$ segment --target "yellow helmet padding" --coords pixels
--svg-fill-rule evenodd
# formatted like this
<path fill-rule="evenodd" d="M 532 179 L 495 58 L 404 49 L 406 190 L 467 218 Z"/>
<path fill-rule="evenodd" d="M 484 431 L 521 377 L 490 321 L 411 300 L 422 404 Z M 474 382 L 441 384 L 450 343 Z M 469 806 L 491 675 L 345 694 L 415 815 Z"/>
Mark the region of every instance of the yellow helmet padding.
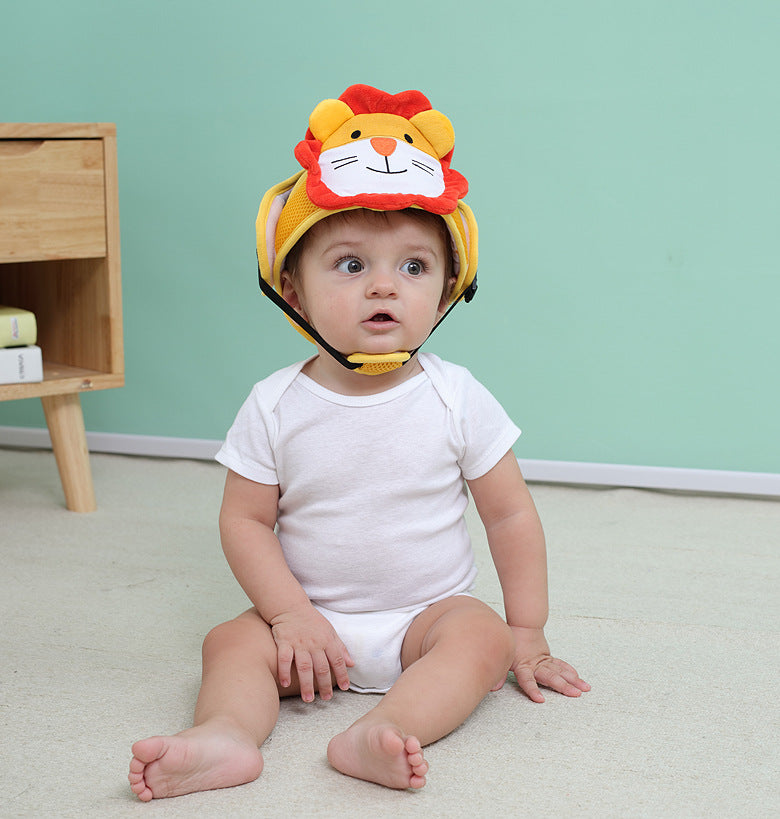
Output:
<path fill-rule="evenodd" d="M 287 254 L 307 231 L 321 220 L 336 213 L 359 208 L 359 205 L 332 210 L 322 209 L 312 203 L 306 194 L 306 172 L 302 171 L 294 176 L 270 188 L 261 200 L 256 223 L 257 249 L 260 271 L 265 281 L 281 294 L 281 274 Z M 471 284 L 476 274 L 478 262 L 478 229 L 473 213 L 467 204 L 460 200 L 454 213 L 441 215 L 449 230 L 453 246 L 453 253 L 456 282 L 452 292 L 451 302 L 455 302 Z"/>

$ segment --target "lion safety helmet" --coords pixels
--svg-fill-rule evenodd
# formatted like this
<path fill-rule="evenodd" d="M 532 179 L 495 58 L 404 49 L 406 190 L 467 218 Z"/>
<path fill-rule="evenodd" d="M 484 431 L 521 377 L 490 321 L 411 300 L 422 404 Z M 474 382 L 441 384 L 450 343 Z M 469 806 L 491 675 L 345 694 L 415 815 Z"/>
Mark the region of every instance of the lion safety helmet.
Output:
<path fill-rule="evenodd" d="M 259 281 L 262 291 L 280 307 L 303 336 L 319 345 L 348 369 L 369 375 L 389 372 L 410 360 L 417 350 L 404 350 L 382 355 L 336 350 L 282 298 L 282 275 L 287 254 L 312 225 L 334 213 L 361 208 L 383 211 L 417 208 L 442 216 L 451 237 L 456 281 L 450 297 L 449 311 L 461 300 L 470 301 L 476 291 L 477 248 L 477 223 L 470 208 L 462 200 L 468 189 L 466 178 L 450 167 L 454 144 L 454 131 L 448 117 L 433 108 L 422 92 L 411 90 L 392 95 L 366 85 L 352 85 L 339 98 L 321 101 L 310 115 L 306 136 L 296 147 L 294 153 L 303 170 L 268 190 L 261 201 L 256 224 Z"/>

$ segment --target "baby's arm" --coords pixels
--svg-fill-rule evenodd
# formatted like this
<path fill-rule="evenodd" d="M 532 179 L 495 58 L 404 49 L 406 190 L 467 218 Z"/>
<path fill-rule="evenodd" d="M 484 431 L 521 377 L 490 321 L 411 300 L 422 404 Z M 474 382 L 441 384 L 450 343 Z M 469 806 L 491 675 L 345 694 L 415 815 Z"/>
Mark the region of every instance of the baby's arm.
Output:
<path fill-rule="evenodd" d="M 322 698 L 328 699 L 332 693 L 331 668 L 340 688 L 347 689 L 349 684 L 347 667 L 353 664 L 346 648 L 330 624 L 311 604 L 305 592 L 288 567 L 274 529 L 276 522 L 279 493 L 279 487 L 257 483 L 228 470 L 219 522 L 223 549 L 227 560 L 236 578 L 262 617 L 271 627 L 278 651 L 278 681 L 283 688 L 291 685 L 291 669 L 294 662 L 299 679 L 302 699 L 313 701 L 315 680 Z"/>
<path fill-rule="evenodd" d="M 511 450 L 485 475 L 469 482 L 469 488 L 486 530 L 489 545 L 502 588 L 507 621 L 514 631 L 516 645 L 515 658 L 512 669 L 522 690 L 534 701 L 543 702 L 544 698 L 539 688 L 540 684 L 569 696 L 577 696 L 590 688 L 569 664 L 552 657 L 543 631 L 548 615 L 548 601 L 546 547 L 541 523 L 513 452 Z"/>

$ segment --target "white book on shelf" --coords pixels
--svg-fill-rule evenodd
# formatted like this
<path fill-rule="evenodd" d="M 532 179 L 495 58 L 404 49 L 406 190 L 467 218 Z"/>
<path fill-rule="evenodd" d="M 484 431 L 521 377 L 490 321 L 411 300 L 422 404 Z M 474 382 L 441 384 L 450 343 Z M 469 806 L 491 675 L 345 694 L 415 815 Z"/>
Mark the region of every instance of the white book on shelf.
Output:
<path fill-rule="evenodd" d="M 41 382 L 43 378 L 42 356 L 40 347 L 36 345 L 0 348 L 0 384 Z"/>

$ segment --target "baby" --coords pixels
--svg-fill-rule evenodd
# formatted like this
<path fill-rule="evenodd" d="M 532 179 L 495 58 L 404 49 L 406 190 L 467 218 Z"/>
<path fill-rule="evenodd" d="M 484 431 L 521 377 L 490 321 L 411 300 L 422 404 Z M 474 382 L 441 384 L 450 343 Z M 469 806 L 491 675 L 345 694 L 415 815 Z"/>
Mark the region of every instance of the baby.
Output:
<path fill-rule="evenodd" d="M 264 767 L 259 749 L 276 724 L 280 696 L 332 699 L 334 688 L 385 694 L 373 708 L 329 742 L 327 759 L 341 773 L 399 789 L 424 787 L 428 768 L 422 748 L 458 727 L 490 691 L 500 688 L 511 669 L 522 692 L 543 703 L 540 685 L 574 698 L 590 688 L 570 665 L 552 657 L 543 631 L 548 613 L 545 544 L 541 524 L 511 448 L 520 432 L 494 398 L 465 369 L 417 351 L 449 309 L 475 292 L 477 228 L 464 201 L 466 179 L 449 167 L 454 139 L 450 122 L 417 91 L 391 95 L 366 86 L 352 86 L 337 100 L 325 100 L 312 113 L 306 138 L 295 150 L 304 171 L 267 192 L 258 214 L 258 255 L 262 288 L 318 348 L 314 357 L 275 373 L 253 387 L 216 458 L 228 468 L 219 523 L 226 560 L 253 606 L 207 634 L 203 650 L 203 678 L 192 727 L 172 737 L 154 737 L 134 743 L 129 781 L 142 801 L 250 782 Z M 482 520 L 503 592 L 506 620 L 471 594 L 477 570 L 463 516 L 468 502 L 466 484 Z"/>

